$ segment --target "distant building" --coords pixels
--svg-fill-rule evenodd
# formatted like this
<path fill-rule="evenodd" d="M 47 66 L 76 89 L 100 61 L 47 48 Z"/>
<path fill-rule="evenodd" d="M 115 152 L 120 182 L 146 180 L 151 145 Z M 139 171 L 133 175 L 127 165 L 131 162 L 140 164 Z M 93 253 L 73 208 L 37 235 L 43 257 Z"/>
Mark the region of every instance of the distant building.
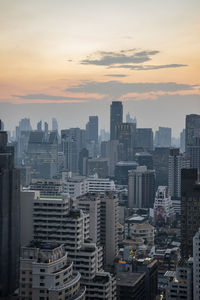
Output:
<path fill-rule="evenodd" d="M 76 198 L 77 197 L 86 194 L 88 191 L 88 183 L 86 177 L 82 176 L 72 176 L 74 177 L 69 176 L 66 172 L 63 172 L 62 175 L 62 181 L 63 193 L 68 194 L 72 197 Z"/>
<path fill-rule="evenodd" d="M 121 124 L 123 121 L 123 107 L 122 102 L 118 101 L 113 101 L 111 105 L 110 106 L 110 140 L 115 140 L 117 139 L 116 136 L 115 126 L 118 124 Z"/>
<path fill-rule="evenodd" d="M 39 121 L 37 124 L 37 131 L 42 131 L 42 121 Z"/>
<path fill-rule="evenodd" d="M 34 190 L 39 191 L 41 196 L 57 196 L 61 195 L 62 191 L 62 180 L 60 179 L 56 179 L 50 178 L 52 179 L 38 178 L 33 178 L 31 181 L 30 186 L 30 190 Z"/>
<path fill-rule="evenodd" d="M 196 168 L 200 169 L 200 115 L 192 114 L 186 116 L 186 125 L 185 140 L 186 154 L 187 156 L 190 160 L 191 164 L 191 168 Z"/>
<path fill-rule="evenodd" d="M 167 186 L 168 184 L 168 168 L 169 152 L 169 148 L 166 147 L 162 148 L 158 147 L 157 149 L 156 147 L 152 154 L 153 158 L 153 164 L 156 174 L 156 187 L 161 186 Z"/>
<path fill-rule="evenodd" d="M 183 154 L 185 151 L 185 131 L 186 131 L 184 128 L 180 134 L 180 149 Z"/>
<path fill-rule="evenodd" d="M 98 116 L 89 116 L 89 121 L 86 125 L 86 140 L 90 142 L 91 141 L 96 141 L 94 142 L 98 143 Z"/>
<path fill-rule="evenodd" d="M 149 169 L 152 170 L 153 168 L 153 161 L 152 154 L 151 154 L 147 152 L 138 152 L 140 153 L 136 153 L 135 156 L 136 162 L 141 166 L 145 166 Z"/>
<path fill-rule="evenodd" d="M 136 131 L 136 147 L 139 148 L 143 149 L 143 151 L 153 151 L 153 133 L 152 128 L 137 128 Z"/>
<path fill-rule="evenodd" d="M 155 147 L 171 147 L 171 128 L 165 127 L 159 127 L 158 131 L 156 131 L 155 136 Z"/>
<path fill-rule="evenodd" d="M 154 218 L 156 222 L 166 222 L 170 219 L 171 219 L 171 221 L 174 216 L 174 209 L 172 203 L 171 197 L 169 195 L 167 186 L 159 186 L 156 192 L 155 200 L 154 205 Z"/>
<path fill-rule="evenodd" d="M 117 184 L 122 185 L 128 185 L 128 171 L 131 170 L 135 170 L 139 164 L 135 161 L 121 161 L 117 163 L 115 167 L 115 177 Z"/>
<path fill-rule="evenodd" d="M 129 111 L 126 115 L 126 123 L 135 123 L 137 126 L 137 122 L 136 117 L 132 118 L 131 117 Z"/>
<path fill-rule="evenodd" d="M 109 162 L 107 158 L 95 158 L 91 159 L 88 159 L 87 169 L 88 175 L 88 176 L 96 174 L 98 174 L 99 179 L 100 178 L 104 178 L 108 177 L 108 170 Z"/>
<path fill-rule="evenodd" d="M 193 299 L 200 299 L 200 284 L 199 286 L 200 280 L 200 266 L 199 262 L 200 256 L 200 227 L 193 238 Z"/>
<path fill-rule="evenodd" d="M 118 141 L 123 145 L 122 152 L 122 159 L 125 161 L 129 161 L 133 160 L 134 155 L 133 148 L 136 147 L 136 124 L 132 123 L 121 123 L 115 125 L 115 136 Z"/>
<path fill-rule="evenodd" d="M 141 224 L 134 224 L 130 229 L 130 238 L 134 241 L 136 241 L 138 239 L 142 239 L 143 241 L 143 246 L 146 245 L 149 250 L 154 246 L 154 241 L 155 231 L 153 226 L 149 224 L 144 224 L 145 223 Z M 136 249 L 139 249 L 139 247 L 136 247 Z"/>
<path fill-rule="evenodd" d="M 193 254 L 192 248 L 193 244 L 193 237 L 199 229 L 200 225 L 200 185 L 198 181 L 197 169 L 182 169 L 181 178 L 182 185 L 181 192 L 181 256 L 186 259 Z"/>
<path fill-rule="evenodd" d="M 181 155 L 179 148 L 173 148 L 169 149 L 169 159 L 168 163 L 169 165 L 168 174 L 168 178 L 169 194 L 172 198 L 176 199 L 180 199 L 181 195 L 181 169 L 186 168 L 190 168 L 190 160 L 186 158 L 182 153 Z"/>
<path fill-rule="evenodd" d="M 115 190 L 115 185 L 114 181 L 109 179 L 110 178 L 98 178 L 97 174 L 93 175 L 95 176 L 90 176 L 87 178 L 88 186 L 88 190 L 90 193 L 97 192 L 104 193 L 102 192 L 113 191 Z"/>
<path fill-rule="evenodd" d="M 146 166 L 138 166 L 136 170 L 130 170 L 128 173 L 128 204 L 129 208 L 148 208 L 153 207 L 154 200 L 155 194 L 155 171 L 153 170 L 148 170 Z"/>
<path fill-rule="evenodd" d="M 52 131 L 58 131 L 58 123 L 56 119 L 57 118 L 52 118 Z"/>

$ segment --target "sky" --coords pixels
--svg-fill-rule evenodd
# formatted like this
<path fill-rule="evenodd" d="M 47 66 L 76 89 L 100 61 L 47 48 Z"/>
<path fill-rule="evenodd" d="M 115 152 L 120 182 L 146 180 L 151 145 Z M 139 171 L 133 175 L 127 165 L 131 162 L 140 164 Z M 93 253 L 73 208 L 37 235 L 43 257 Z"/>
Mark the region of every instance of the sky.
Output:
<path fill-rule="evenodd" d="M 172 127 L 174 136 L 178 136 L 185 124 L 185 114 L 200 113 L 200 0 L 171 0 L 167 1 L 157 0 L 103 0 L 99 1 L 95 0 L 36 0 L 32 1 L 24 0 L 0 0 L 0 7 L 0 118 L 4 121 L 6 130 L 13 130 L 21 118 L 30 117 L 33 128 L 40 119 L 51 123 L 51 117 L 56 117 L 60 128 L 79 127 L 84 128 L 89 115 L 99 115 L 100 128 L 109 129 L 110 103 L 114 100 L 123 101 L 124 113 L 124 120 L 127 112 L 136 117 L 138 122 L 138 127 L 151 127 L 155 130 L 160 126 L 167 126 Z"/>

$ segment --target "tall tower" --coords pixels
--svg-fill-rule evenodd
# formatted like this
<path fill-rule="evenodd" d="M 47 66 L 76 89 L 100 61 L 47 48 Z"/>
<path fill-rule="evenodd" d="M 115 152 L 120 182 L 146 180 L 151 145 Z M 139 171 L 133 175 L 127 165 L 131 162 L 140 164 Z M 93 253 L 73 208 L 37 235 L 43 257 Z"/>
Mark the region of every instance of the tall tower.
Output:
<path fill-rule="evenodd" d="M 116 125 L 122 123 L 123 121 L 123 107 L 122 102 L 118 101 L 113 101 L 111 105 L 110 106 L 110 140 L 114 140 L 116 139 L 115 128 Z"/>
<path fill-rule="evenodd" d="M 19 226 L 20 222 L 19 216 L 20 216 L 19 206 L 20 192 L 20 181 L 19 170 L 14 168 L 14 148 L 7 145 L 7 133 L 4 131 L 0 131 L 0 298 L 8 296 L 12 294 L 18 286 L 19 262 L 20 238 L 20 230 Z"/>
<path fill-rule="evenodd" d="M 97 144 L 98 140 L 98 116 L 89 116 L 89 121 L 86 126 L 86 136 L 88 137 L 86 137 L 88 141 L 95 141 Z"/>
<path fill-rule="evenodd" d="M 186 116 L 186 128 L 185 139 L 186 155 L 187 155 L 191 162 L 191 167 L 200 169 L 200 115 L 192 114 Z"/>
<path fill-rule="evenodd" d="M 182 258 L 187 258 L 192 255 L 192 243 L 193 237 L 197 231 L 200 226 L 200 185 L 198 181 L 197 169 L 182 169 L 181 174 L 181 231 L 181 254 Z"/>

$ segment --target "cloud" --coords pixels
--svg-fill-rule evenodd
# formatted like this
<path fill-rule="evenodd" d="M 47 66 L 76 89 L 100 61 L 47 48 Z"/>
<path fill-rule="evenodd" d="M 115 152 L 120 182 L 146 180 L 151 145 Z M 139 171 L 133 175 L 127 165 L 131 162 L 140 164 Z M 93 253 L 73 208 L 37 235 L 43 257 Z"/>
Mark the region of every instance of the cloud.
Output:
<path fill-rule="evenodd" d="M 173 68 L 186 67 L 189 65 L 183 64 L 174 64 L 158 65 L 130 65 L 132 64 L 124 65 L 123 64 L 121 65 L 110 66 L 109 68 L 121 68 L 133 70 L 155 70 L 160 69 Z"/>
<path fill-rule="evenodd" d="M 174 82 L 168 82 L 152 83 L 146 82 L 148 83 L 126 83 L 119 81 L 95 82 L 97 81 L 85 81 L 79 85 L 69 88 L 66 89 L 67 92 L 78 93 L 94 93 L 104 95 L 108 95 L 112 97 L 116 97 L 118 98 L 129 93 L 139 93 L 162 92 L 175 92 L 194 89 L 196 86 L 188 84 L 181 84 Z"/>
<path fill-rule="evenodd" d="M 88 98 L 76 97 L 71 97 L 59 96 L 44 94 L 28 94 L 26 95 L 11 95 L 14 97 L 27 100 L 72 100 L 70 101 L 77 100 L 88 100 Z"/>
<path fill-rule="evenodd" d="M 81 64 L 88 65 L 113 66 L 111 65 L 120 64 L 124 64 L 135 63 L 133 64 L 143 63 L 148 61 L 152 59 L 152 55 L 153 56 L 159 53 L 160 52 L 156 50 L 144 51 L 138 51 L 135 49 L 129 49 L 127 50 L 122 50 L 119 52 L 111 52 L 101 51 L 97 52 L 92 55 L 81 61 Z"/>
<path fill-rule="evenodd" d="M 121 78 L 126 77 L 129 75 L 121 74 L 107 74 L 103 76 L 113 77 L 116 77 Z"/>

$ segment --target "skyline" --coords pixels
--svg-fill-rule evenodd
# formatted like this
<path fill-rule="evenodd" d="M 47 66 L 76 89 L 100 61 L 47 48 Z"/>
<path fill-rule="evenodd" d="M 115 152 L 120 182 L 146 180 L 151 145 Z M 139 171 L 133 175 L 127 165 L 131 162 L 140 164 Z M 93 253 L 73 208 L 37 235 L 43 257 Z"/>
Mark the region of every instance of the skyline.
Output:
<path fill-rule="evenodd" d="M 151 127 L 155 130 L 159 126 L 168 126 L 173 128 L 176 137 L 184 127 L 186 114 L 194 113 L 199 114 L 200 110 L 199 68 L 200 32 L 199 19 L 200 4 L 197 0 L 189 1 L 176 1 L 166 3 L 156 0 L 147 3 L 143 1 L 112 1 L 99 3 L 92 1 L 75 1 L 71 3 L 61 0 L 56 3 L 48 0 L 31 2 L 20 0 L 16 3 L 3 0 L 0 5 L 1 11 L 1 19 L 0 23 L 1 31 L 0 61 L 2 68 L 0 79 L 1 92 L 0 99 L 0 115 L 9 131 L 13 128 L 22 117 L 29 117 L 35 123 L 41 119 L 49 121 L 53 116 L 58 119 L 60 128 L 75 127 L 83 127 L 87 121 L 89 115 L 99 115 L 100 128 L 109 129 L 109 107 L 112 100 L 123 100 L 125 114 L 129 111 L 131 115 L 137 117 L 139 127 Z"/>

